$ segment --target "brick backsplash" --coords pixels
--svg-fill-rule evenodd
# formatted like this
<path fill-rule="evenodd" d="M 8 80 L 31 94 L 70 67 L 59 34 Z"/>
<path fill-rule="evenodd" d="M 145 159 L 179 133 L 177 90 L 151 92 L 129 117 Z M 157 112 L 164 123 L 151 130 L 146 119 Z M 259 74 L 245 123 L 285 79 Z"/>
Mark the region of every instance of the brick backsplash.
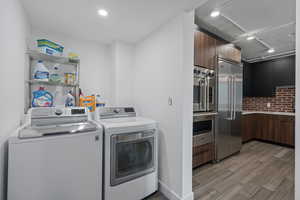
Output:
<path fill-rule="evenodd" d="M 280 112 L 294 112 L 295 91 L 295 88 L 277 88 L 276 91 L 276 96 L 274 97 L 247 97 L 243 99 L 243 110 L 252 111 L 259 111 Z M 267 107 L 267 103 L 271 104 L 270 108 Z"/>

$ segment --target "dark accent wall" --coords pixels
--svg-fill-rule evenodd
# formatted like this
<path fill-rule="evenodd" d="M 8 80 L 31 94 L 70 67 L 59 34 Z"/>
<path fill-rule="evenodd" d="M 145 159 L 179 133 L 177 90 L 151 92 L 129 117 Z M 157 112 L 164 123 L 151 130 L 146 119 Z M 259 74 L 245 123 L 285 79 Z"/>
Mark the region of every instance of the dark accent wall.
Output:
<path fill-rule="evenodd" d="M 274 97 L 276 93 L 276 88 L 280 86 L 295 86 L 295 56 L 286 57 L 262 62 L 250 63 L 244 62 L 244 79 L 243 86 L 244 90 L 243 93 L 244 97 Z"/>

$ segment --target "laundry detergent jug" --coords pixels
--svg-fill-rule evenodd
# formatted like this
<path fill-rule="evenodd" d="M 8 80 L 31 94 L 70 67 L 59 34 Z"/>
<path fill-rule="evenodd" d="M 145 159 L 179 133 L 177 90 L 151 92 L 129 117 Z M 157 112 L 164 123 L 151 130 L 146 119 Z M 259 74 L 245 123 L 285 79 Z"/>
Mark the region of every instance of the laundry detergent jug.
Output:
<path fill-rule="evenodd" d="M 40 87 L 38 90 L 33 92 L 32 107 L 49 107 L 53 106 L 53 97 L 51 93 L 47 91 L 45 91 L 44 87 Z"/>

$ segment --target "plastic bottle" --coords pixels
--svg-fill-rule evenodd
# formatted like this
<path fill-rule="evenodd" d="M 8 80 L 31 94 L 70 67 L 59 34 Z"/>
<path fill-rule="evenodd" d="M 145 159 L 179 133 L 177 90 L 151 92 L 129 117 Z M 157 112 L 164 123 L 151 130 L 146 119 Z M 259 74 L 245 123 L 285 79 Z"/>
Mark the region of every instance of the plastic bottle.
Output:
<path fill-rule="evenodd" d="M 65 105 L 66 94 L 65 96 L 64 93 L 64 88 L 60 86 L 57 86 L 54 93 L 54 106 L 57 107 L 64 107 Z"/>
<path fill-rule="evenodd" d="M 71 91 L 70 90 L 66 96 L 65 103 L 66 108 L 67 107 L 71 107 L 75 106 L 75 100 L 74 96 L 73 96 Z"/>
<path fill-rule="evenodd" d="M 50 78 L 50 81 L 58 83 L 61 83 L 61 76 L 59 74 L 59 64 L 56 64 L 53 69 L 54 70 L 51 70 L 50 76 L 49 80 Z"/>
<path fill-rule="evenodd" d="M 104 107 L 105 105 L 104 101 L 99 94 L 97 95 L 96 96 L 96 107 Z"/>
<path fill-rule="evenodd" d="M 46 92 L 44 87 L 40 87 L 38 90 L 33 92 L 32 107 L 49 107 L 53 106 L 53 97 L 51 93 L 47 91 Z"/>
<path fill-rule="evenodd" d="M 39 60 L 36 65 L 33 72 L 33 79 L 41 81 L 49 81 L 49 71 L 45 66 L 43 63 L 43 61 Z"/>

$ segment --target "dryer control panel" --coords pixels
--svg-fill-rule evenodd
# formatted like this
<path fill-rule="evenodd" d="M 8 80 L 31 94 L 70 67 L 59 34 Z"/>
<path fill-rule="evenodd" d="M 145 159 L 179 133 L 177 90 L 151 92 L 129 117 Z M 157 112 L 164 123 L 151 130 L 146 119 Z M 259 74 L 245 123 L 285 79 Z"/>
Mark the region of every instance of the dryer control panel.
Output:
<path fill-rule="evenodd" d="M 131 117 L 136 117 L 136 113 L 134 108 L 132 107 L 103 107 L 105 108 L 100 108 L 99 112 L 100 118 L 101 119 L 114 118 Z"/>

